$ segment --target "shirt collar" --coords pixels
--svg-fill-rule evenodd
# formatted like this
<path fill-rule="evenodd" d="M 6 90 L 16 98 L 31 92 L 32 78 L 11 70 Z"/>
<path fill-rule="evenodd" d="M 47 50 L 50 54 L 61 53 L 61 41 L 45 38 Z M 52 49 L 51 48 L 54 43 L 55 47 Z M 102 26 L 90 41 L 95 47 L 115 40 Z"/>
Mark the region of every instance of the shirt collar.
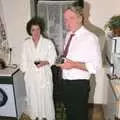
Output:
<path fill-rule="evenodd" d="M 74 32 L 70 31 L 68 32 L 68 36 L 71 36 L 69 35 L 74 34 L 76 36 L 81 36 L 79 35 L 85 31 L 85 27 L 82 25 L 78 30 L 73 33 Z"/>
<path fill-rule="evenodd" d="M 77 31 L 76 30 L 74 34 L 77 36 L 81 33 L 83 33 L 85 28 L 83 27 L 85 26 L 81 26 Z"/>

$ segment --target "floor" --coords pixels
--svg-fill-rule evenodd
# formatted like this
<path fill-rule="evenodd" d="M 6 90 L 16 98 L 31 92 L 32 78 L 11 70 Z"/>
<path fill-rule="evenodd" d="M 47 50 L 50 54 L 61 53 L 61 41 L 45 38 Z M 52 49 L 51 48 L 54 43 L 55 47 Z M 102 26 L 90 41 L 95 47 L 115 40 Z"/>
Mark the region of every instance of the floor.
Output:
<path fill-rule="evenodd" d="M 96 105 L 92 106 L 94 105 L 89 105 L 89 116 L 90 120 L 104 120 L 104 115 L 102 107 L 102 105 Z M 64 112 L 62 112 L 64 108 L 63 109 L 63 105 L 59 106 L 58 104 L 57 107 L 56 112 L 57 112 L 56 116 L 56 120 L 66 120 L 65 117 L 65 116 Z M 31 120 L 29 117 L 24 114 L 23 114 L 21 118 L 19 119 L 22 120 Z M 16 119 L 10 118 L 0 118 L 0 120 L 14 120 Z M 45 120 L 44 118 L 43 120 Z"/>
<path fill-rule="evenodd" d="M 89 107 L 89 116 L 90 120 L 106 120 L 104 118 L 104 114 L 103 110 L 102 105 L 94 105 L 93 107 L 93 105 Z"/>
<path fill-rule="evenodd" d="M 105 120 L 104 117 L 103 108 L 102 110 L 102 105 L 89 105 L 89 120 Z M 63 112 L 60 111 L 63 111 L 62 105 L 60 110 L 60 107 L 61 106 L 57 107 L 57 111 L 56 120 L 66 120 L 65 115 Z M 62 116 L 64 117 L 61 117 Z"/>

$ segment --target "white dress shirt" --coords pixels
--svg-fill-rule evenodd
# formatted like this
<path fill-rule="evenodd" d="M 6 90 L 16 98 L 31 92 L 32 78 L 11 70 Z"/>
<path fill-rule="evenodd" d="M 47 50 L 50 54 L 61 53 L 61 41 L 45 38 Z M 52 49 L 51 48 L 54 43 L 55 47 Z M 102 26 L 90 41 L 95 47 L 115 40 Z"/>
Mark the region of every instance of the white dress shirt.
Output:
<path fill-rule="evenodd" d="M 71 80 L 78 79 L 88 79 L 90 78 L 90 74 L 96 74 L 97 70 L 99 70 L 102 66 L 102 61 L 101 56 L 100 47 L 98 39 L 94 34 L 89 31 L 83 26 L 75 32 L 70 44 L 68 53 L 66 57 L 67 58 L 74 61 L 79 62 L 84 62 L 88 71 L 86 71 L 74 68 L 72 69 L 63 69 L 63 79 L 67 79 Z M 66 37 L 65 44 L 64 48 L 66 45 L 68 40 L 71 33 L 72 32 L 69 32 Z"/>

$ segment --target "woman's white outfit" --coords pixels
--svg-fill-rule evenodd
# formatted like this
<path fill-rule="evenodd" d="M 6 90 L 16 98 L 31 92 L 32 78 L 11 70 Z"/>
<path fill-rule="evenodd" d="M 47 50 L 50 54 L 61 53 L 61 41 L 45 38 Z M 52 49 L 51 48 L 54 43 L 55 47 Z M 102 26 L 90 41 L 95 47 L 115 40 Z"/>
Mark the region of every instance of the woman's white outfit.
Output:
<path fill-rule="evenodd" d="M 22 70 L 25 74 L 24 78 L 25 82 L 27 98 L 27 111 L 33 120 L 34 119 L 37 117 L 40 119 L 44 117 L 48 119 L 46 120 L 55 120 L 55 114 L 53 100 L 53 89 L 52 74 L 50 66 L 53 64 L 54 64 L 56 57 L 56 53 L 55 48 L 51 40 L 47 39 L 42 36 L 40 36 L 40 39 L 36 47 L 35 46 L 31 37 L 30 39 L 24 41 L 23 45 L 21 65 L 20 64 L 21 72 Z M 38 68 L 36 66 L 33 62 L 39 60 L 46 60 L 50 63 L 42 67 Z"/>

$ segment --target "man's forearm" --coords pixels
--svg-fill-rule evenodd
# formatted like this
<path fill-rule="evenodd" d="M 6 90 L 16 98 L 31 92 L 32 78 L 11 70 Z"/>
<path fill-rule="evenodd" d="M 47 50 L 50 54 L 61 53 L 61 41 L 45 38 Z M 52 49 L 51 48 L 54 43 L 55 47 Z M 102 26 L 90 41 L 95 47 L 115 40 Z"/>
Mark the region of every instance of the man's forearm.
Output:
<path fill-rule="evenodd" d="M 88 71 L 86 67 L 85 63 L 81 62 L 74 62 L 73 64 L 73 68 L 82 69 L 80 70 Z"/>

